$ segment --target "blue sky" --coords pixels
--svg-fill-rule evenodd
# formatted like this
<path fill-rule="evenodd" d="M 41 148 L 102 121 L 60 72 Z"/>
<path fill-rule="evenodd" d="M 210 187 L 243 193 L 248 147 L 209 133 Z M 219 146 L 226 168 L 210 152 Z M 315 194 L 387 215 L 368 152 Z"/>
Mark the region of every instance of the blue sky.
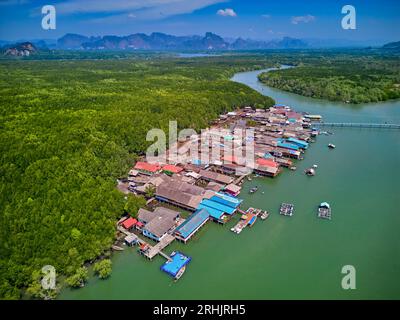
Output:
<path fill-rule="evenodd" d="M 364 41 L 369 40 L 389 41 L 400 40 L 400 0 L 324 0 L 289 0 L 283 1 L 255 0 L 58 0 L 0 0 L 0 40 L 34 39 L 40 38 L 51 39 L 57 38 L 67 33 L 78 33 L 86 35 L 124 35 L 140 32 L 149 33 L 157 31 L 177 35 L 203 34 L 209 30 L 225 37 L 239 37 L 268 40 L 285 36 L 302 38 L 345 39 Z M 54 5 L 57 13 L 57 30 L 42 30 L 41 25 L 41 7 L 47 4 Z M 357 30 L 342 30 L 341 25 L 341 7 L 349 3 L 356 8 Z"/>

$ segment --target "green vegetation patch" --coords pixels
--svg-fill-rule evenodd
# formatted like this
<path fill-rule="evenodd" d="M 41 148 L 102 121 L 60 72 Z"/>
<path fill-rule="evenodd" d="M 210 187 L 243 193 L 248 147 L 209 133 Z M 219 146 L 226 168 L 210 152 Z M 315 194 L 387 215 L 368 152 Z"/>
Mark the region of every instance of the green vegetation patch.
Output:
<path fill-rule="evenodd" d="M 399 56 L 379 57 L 381 56 L 338 55 L 331 57 L 325 57 L 310 59 L 303 59 L 305 63 L 299 63 L 299 66 L 295 68 L 273 71 L 259 75 L 259 80 L 270 86 L 294 93 L 309 97 L 352 103 L 363 103 L 383 101 L 387 100 L 400 98 L 400 60 Z"/>
<path fill-rule="evenodd" d="M 114 242 L 116 221 L 124 211 L 134 211 L 144 200 L 129 197 L 128 202 L 116 188 L 116 179 L 125 175 L 136 158 L 143 153 L 151 142 L 146 142 L 146 132 L 152 128 L 162 128 L 167 132 L 168 120 L 177 120 L 179 128 L 193 128 L 197 130 L 205 127 L 222 112 L 244 105 L 273 105 L 273 100 L 228 79 L 234 72 L 269 66 L 267 59 L 238 57 L 195 60 L 169 59 L 144 61 L 143 59 L 42 61 L 14 60 L 0 62 L 0 209 L 0 298 L 11 299 L 20 298 L 22 288 L 35 297 L 41 296 L 37 281 L 45 264 L 54 266 L 58 275 L 65 275 L 69 286 L 81 286 L 87 280 L 87 272 L 82 267 L 85 262 L 90 262 L 106 252 Z M 104 265 L 98 275 L 106 277 L 110 268 Z M 133 216 L 137 212 L 127 212 Z"/>

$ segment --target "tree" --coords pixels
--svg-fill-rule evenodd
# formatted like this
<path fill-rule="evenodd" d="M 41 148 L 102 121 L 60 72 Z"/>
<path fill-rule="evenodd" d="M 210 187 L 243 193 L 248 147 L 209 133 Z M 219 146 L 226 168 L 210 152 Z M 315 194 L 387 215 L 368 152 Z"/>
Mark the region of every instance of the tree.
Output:
<path fill-rule="evenodd" d="M 71 287 L 83 287 L 85 283 L 88 279 L 88 271 L 86 267 L 82 267 L 77 269 L 75 274 L 71 276 L 66 279 L 66 283 Z"/>
<path fill-rule="evenodd" d="M 147 198 L 151 198 L 154 197 L 156 191 L 156 187 L 152 185 L 148 185 L 145 190 L 145 194 Z"/>
<path fill-rule="evenodd" d="M 105 259 L 95 263 L 94 268 L 95 273 L 99 276 L 100 279 L 104 279 L 110 276 L 110 275 L 112 271 L 112 263 L 110 259 Z"/>
<path fill-rule="evenodd" d="M 127 197 L 126 202 L 124 206 L 124 211 L 133 217 L 137 217 L 137 214 L 140 208 L 146 205 L 146 201 L 145 200 L 142 196 L 138 196 L 130 194 L 128 194 Z"/>

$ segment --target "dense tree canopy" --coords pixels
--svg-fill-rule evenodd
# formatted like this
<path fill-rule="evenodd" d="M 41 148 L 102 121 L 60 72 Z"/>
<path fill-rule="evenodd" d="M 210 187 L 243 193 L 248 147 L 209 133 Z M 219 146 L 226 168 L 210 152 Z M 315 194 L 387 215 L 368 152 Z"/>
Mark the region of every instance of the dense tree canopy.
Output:
<path fill-rule="evenodd" d="M 298 59 L 305 62 L 299 63 L 298 67 L 294 68 L 263 73 L 258 78 L 267 85 L 309 97 L 320 98 L 336 101 L 355 103 L 376 102 L 391 99 L 400 98 L 400 57 L 395 55 L 390 55 L 389 57 L 373 56 L 346 56 L 339 55 L 339 56 L 309 59 Z"/>
<path fill-rule="evenodd" d="M 199 59 L 163 59 L 87 60 L 43 61 L 18 60 L 0 61 L 0 155 L 0 298 L 20 298 L 21 288 L 30 287 L 31 296 L 42 296 L 37 286 L 41 268 L 45 265 L 55 266 L 58 275 L 66 275 L 71 285 L 77 285 L 86 278 L 81 268 L 84 262 L 92 261 L 110 247 L 114 240 L 116 220 L 127 210 L 132 215 L 143 199 L 128 198 L 128 206 L 124 195 L 116 189 L 116 179 L 126 174 L 136 158 L 145 151 L 150 142 L 146 142 L 146 132 L 153 127 L 167 129 L 169 120 L 177 120 L 180 128 L 203 128 L 220 113 L 245 104 L 269 106 L 274 102 L 243 85 L 229 81 L 229 77 L 236 71 L 269 66 L 267 59 L 252 59 L 237 56 L 229 58 Z"/>

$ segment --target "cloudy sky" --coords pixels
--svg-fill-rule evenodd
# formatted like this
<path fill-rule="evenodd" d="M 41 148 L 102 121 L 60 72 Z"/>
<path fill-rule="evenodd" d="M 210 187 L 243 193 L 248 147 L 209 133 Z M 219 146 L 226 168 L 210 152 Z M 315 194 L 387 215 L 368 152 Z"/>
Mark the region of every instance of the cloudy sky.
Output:
<path fill-rule="evenodd" d="M 340 39 L 393 41 L 400 40 L 400 0 L 394 0 L 289 0 L 283 1 L 257 0 L 60 0 L 0 0 L 0 40 L 35 39 L 39 38 L 54 39 L 68 33 L 78 33 L 86 35 L 125 35 L 140 32 L 148 33 L 161 32 L 177 35 L 205 34 L 208 30 L 226 37 L 239 37 L 258 39 L 271 39 L 286 36 L 302 38 Z M 357 30 L 345 30 L 341 29 L 342 7 L 347 4 L 352 4 L 356 9 Z M 41 26 L 42 15 L 41 11 L 42 5 L 53 5 L 56 9 L 56 30 L 43 30 Z"/>

